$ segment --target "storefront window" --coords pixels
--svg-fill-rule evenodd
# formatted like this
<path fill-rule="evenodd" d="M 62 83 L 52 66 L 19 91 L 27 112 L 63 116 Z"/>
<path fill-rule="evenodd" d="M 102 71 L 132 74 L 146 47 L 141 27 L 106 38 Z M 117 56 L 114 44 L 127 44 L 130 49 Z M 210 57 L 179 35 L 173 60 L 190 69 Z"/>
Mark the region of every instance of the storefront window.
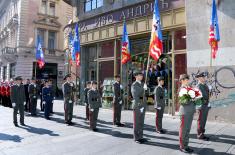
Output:
<path fill-rule="evenodd" d="M 181 30 L 175 31 L 175 50 L 182 50 L 186 49 L 186 30 L 185 29 Z"/>
<path fill-rule="evenodd" d="M 102 58 L 109 57 L 113 57 L 114 55 L 114 46 L 113 42 L 109 42 L 101 44 L 101 52 L 100 57 Z"/>

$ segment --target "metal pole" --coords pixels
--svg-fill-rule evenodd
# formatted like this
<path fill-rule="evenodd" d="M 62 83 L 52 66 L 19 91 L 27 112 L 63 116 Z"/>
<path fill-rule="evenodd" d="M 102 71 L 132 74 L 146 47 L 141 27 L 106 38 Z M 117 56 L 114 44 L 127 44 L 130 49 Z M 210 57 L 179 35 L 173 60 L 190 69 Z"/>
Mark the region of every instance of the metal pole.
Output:
<path fill-rule="evenodd" d="M 175 115 L 175 56 L 174 52 L 175 48 L 175 43 L 174 45 L 175 39 L 174 40 L 175 35 L 175 31 L 172 31 L 172 107 L 171 111 L 173 116 Z"/>

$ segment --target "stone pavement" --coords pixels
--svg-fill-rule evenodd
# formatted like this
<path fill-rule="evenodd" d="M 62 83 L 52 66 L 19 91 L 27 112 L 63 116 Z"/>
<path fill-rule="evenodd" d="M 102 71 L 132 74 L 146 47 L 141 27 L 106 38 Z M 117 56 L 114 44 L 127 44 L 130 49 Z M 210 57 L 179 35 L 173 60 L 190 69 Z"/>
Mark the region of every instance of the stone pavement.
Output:
<path fill-rule="evenodd" d="M 155 132 L 155 115 L 152 113 L 146 113 L 144 136 L 149 139 L 149 142 L 145 144 L 137 144 L 133 141 L 132 128 L 132 111 L 124 111 L 121 118 L 126 125 L 124 128 L 120 128 L 112 126 L 112 111 L 108 109 L 101 109 L 99 115 L 99 122 L 98 124 L 99 132 L 93 132 L 88 129 L 89 125 L 85 118 L 85 106 L 75 106 L 74 111 L 75 117 L 73 121 L 77 124 L 74 126 L 68 126 L 64 124 L 63 113 L 63 101 L 55 101 L 54 108 L 55 113 L 50 121 L 44 119 L 42 112 L 38 118 L 27 116 L 25 118 L 26 127 L 17 128 L 13 126 L 12 119 L 12 109 L 0 106 L 0 155 L 81 155 L 141 155 L 179 155 L 183 154 L 178 149 L 178 135 L 179 121 L 178 117 L 164 116 L 163 127 L 169 131 L 166 135 L 160 135 Z M 231 124 L 211 122 L 207 123 L 207 129 L 206 133 L 210 136 L 211 140 L 207 142 L 196 139 L 196 121 L 194 121 L 191 132 L 190 146 L 194 147 L 195 153 L 193 154 L 206 155 L 226 155 L 235 154 L 235 125 Z"/>

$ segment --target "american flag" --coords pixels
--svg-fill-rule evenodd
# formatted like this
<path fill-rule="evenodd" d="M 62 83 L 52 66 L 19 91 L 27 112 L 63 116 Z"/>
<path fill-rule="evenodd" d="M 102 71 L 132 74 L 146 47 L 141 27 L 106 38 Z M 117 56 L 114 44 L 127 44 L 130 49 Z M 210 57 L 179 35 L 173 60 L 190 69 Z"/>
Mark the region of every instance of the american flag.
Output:
<path fill-rule="evenodd" d="M 219 26 L 218 21 L 217 12 L 215 0 L 213 0 L 212 7 L 212 12 L 210 24 L 209 40 L 209 45 L 211 46 L 212 54 L 212 58 L 215 59 L 216 57 L 216 56 L 218 49 L 218 43 L 220 40 Z"/>
<path fill-rule="evenodd" d="M 38 42 L 36 50 L 36 60 L 38 65 L 40 69 L 43 68 L 45 64 L 44 55 L 41 43 L 40 38 L 39 36 L 38 38 Z"/>
<path fill-rule="evenodd" d="M 121 48 L 122 52 L 122 58 L 121 62 L 122 64 L 126 64 L 127 62 L 131 60 L 130 49 L 130 45 L 128 36 L 126 22 L 124 22 L 123 29 L 122 45 L 122 50 Z"/>
<path fill-rule="evenodd" d="M 158 0 L 155 0 L 154 7 L 154 12 L 153 17 L 152 28 L 150 44 L 150 50 L 149 48 L 150 56 L 156 61 L 157 61 L 163 52 L 162 34 L 161 29 L 160 15 L 158 7 Z"/>

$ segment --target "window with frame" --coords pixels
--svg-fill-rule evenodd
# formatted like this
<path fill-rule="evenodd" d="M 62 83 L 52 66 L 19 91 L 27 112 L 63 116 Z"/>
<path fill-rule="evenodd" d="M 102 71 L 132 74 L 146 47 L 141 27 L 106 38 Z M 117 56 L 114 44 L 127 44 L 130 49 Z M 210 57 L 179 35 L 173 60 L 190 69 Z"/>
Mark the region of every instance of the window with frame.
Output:
<path fill-rule="evenodd" d="M 47 1 L 46 0 L 42 0 L 41 5 L 41 12 L 42 14 L 46 14 L 47 12 Z"/>
<path fill-rule="evenodd" d="M 84 7 L 84 11 L 87 12 L 95 9 L 103 6 L 103 0 L 85 0 L 84 4 L 85 2 Z"/>
<path fill-rule="evenodd" d="M 48 36 L 48 49 L 50 50 L 51 49 L 55 49 L 56 48 L 55 44 L 56 46 L 56 33 L 57 32 L 49 31 Z"/>
<path fill-rule="evenodd" d="M 12 63 L 11 65 L 10 63 L 10 78 L 14 78 L 15 77 L 16 63 Z"/>
<path fill-rule="evenodd" d="M 45 30 L 43 29 L 39 29 L 41 28 L 37 29 L 37 40 L 36 38 L 38 44 L 38 37 L 40 40 L 41 46 L 44 47 L 45 47 Z"/>
<path fill-rule="evenodd" d="M 49 8 L 50 6 L 49 11 L 49 15 L 54 16 L 55 16 L 55 3 L 50 3 Z"/>

